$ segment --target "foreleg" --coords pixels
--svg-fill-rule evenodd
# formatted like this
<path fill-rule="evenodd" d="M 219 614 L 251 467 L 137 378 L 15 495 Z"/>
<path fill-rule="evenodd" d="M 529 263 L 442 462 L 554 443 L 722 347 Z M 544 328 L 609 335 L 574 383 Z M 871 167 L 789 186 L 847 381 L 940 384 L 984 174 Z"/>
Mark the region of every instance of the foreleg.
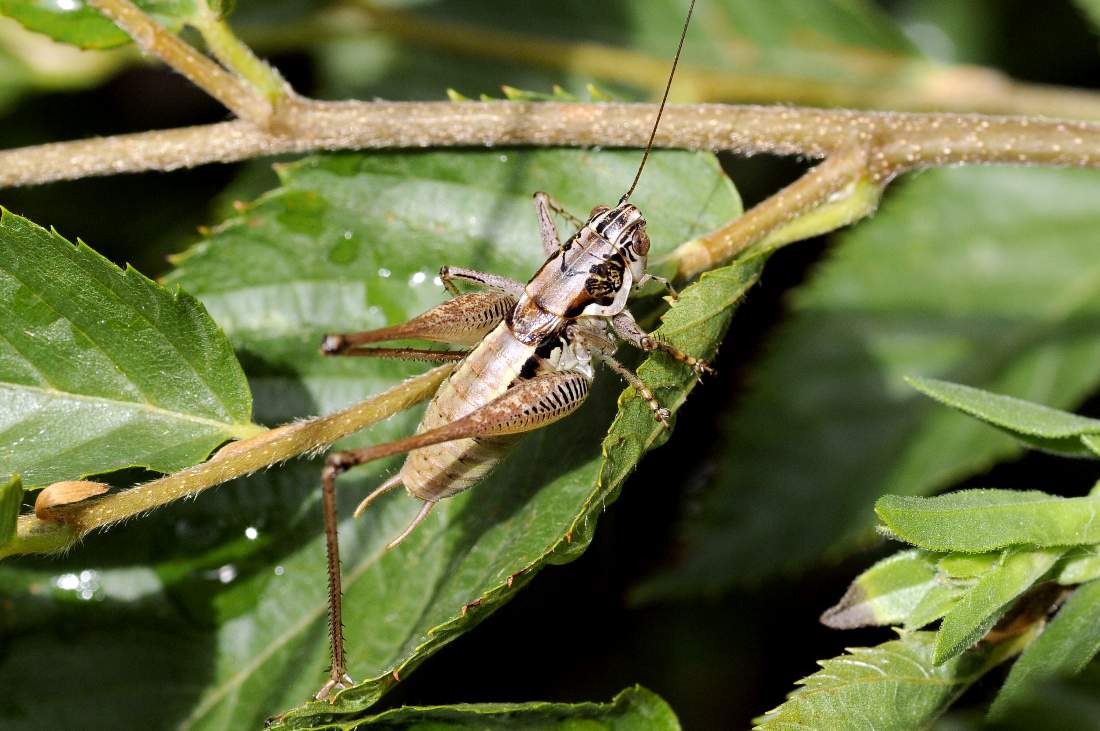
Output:
<path fill-rule="evenodd" d="M 535 192 L 534 197 L 534 203 L 539 224 L 540 236 L 545 256 L 549 256 L 564 250 L 552 214 L 557 213 L 569 220 L 578 230 L 583 226 L 585 222 L 576 217 L 555 201 L 546 192 Z"/>
<path fill-rule="evenodd" d="M 444 286 L 452 295 L 461 296 L 461 292 L 454 283 L 455 280 L 471 282 L 485 288 L 511 297 L 517 301 L 524 293 L 524 284 L 504 276 L 461 267 L 443 266 L 440 270 L 439 276 Z"/>

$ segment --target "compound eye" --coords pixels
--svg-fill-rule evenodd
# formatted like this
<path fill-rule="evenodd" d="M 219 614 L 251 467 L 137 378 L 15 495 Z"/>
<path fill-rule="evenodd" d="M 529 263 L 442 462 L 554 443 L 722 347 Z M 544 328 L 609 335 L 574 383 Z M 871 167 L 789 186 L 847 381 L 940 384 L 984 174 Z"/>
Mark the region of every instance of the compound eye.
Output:
<path fill-rule="evenodd" d="M 590 220 L 600 214 L 604 213 L 610 210 L 610 207 L 603 205 L 597 205 L 591 210 L 589 218 Z"/>
<path fill-rule="evenodd" d="M 650 240 L 645 230 L 641 228 L 638 232 L 635 239 L 633 247 L 634 251 L 640 256 L 646 256 L 650 248 Z"/>

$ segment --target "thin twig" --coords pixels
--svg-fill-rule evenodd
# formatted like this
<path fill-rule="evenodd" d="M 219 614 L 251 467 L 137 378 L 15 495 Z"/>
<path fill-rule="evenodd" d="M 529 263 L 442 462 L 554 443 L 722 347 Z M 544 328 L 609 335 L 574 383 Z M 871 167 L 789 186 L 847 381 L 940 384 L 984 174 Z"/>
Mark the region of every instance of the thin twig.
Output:
<path fill-rule="evenodd" d="M 796 220 L 803 221 L 809 212 L 831 202 L 836 197 L 854 188 L 859 181 L 868 177 L 868 154 L 865 148 L 853 147 L 833 154 L 788 186 L 769 197 L 726 225 L 701 237 L 684 243 L 671 256 L 677 265 L 676 279 L 686 280 L 727 261 Z M 781 245 L 839 228 L 873 211 L 884 183 L 868 181 L 873 189 L 870 196 L 864 196 L 862 204 L 843 217 L 829 221 L 825 225 L 784 240 Z"/>
<path fill-rule="evenodd" d="M 244 121 L 48 144 L 0 152 L 0 188 L 118 173 L 176 169 L 285 153 L 323 150 L 438 147 L 559 146 L 641 147 L 645 142 L 656 106 L 650 104 L 525 102 L 319 102 L 299 98 L 279 110 L 282 134 L 270 134 Z M 833 151 L 856 144 L 869 147 L 874 177 L 884 179 L 913 168 L 966 164 L 995 164 L 1100 167 L 1100 123 L 975 115 L 904 113 L 704 104 L 669 106 L 655 141 L 655 147 L 703 150 L 726 150 L 745 155 L 764 153 L 821 158 Z"/>
<path fill-rule="evenodd" d="M 208 58 L 176 36 L 163 28 L 129 0 L 89 0 L 89 4 L 105 15 L 126 32 L 145 52 L 162 60 L 220 102 L 240 118 L 251 122 L 261 128 L 268 128 L 271 119 L 272 105 L 261 93 Z"/>
<path fill-rule="evenodd" d="M 230 443 L 206 462 L 136 487 L 53 510 L 63 519 L 44 521 L 31 514 L 19 517 L 15 539 L 0 548 L 0 557 L 28 553 L 48 553 L 64 550 L 92 530 L 104 527 L 170 502 L 295 457 L 324 449 L 339 439 L 399 412 L 432 395 L 454 366 L 448 363 L 417 376 L 364 401 L 330 415 L 275 428 L 250 439 Z"/>
<path fill-rule="evenodd" d="M 260 58 L 233 33 L 223 16 L 213 10 L 207 0 L 199 0 L 190 22 L 200 32 L 209 50 L 226 68 L 231 70 L 247 83 L 260 92 L 274 105 L 285 99 L 294 95 L 293 89 L 277 70 Z"/>

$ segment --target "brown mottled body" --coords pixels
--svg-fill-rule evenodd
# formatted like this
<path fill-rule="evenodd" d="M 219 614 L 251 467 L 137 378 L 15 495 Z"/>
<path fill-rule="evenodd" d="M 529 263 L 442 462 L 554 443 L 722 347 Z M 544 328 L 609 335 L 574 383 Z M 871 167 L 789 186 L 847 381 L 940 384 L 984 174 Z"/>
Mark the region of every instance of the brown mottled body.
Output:
<path fill-rule="evenodd" d="M 439 389 L 429 404 L 418 429 L 418 434 L 448 424 L 502 395 L 519 378 L 526 362 L 535 355 L 535 347 L 518 342 L 505 322 L 501 322 L 464 360 Z M 432 502 L 457 494 L 482 480 L 504 456 L 515 437 L 503 436 L 461 439 L 411 451 L 400 471 L 400 480 L 412 495 L 422 500 Z"/>

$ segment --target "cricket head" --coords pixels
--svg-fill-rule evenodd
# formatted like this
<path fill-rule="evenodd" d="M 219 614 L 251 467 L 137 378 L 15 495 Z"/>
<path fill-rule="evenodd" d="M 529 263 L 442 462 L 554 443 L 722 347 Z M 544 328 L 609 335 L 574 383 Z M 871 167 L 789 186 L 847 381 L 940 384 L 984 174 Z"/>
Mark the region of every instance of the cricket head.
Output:
<path fill-rule="evenodd" d="M 650 241 L 646 229 L 646 222 L 639 209 L 628 202 L 622 201 L 614 207 L 598 206 L 592 210 L 587 226 L 605 239 L 620 257 L 626 269 L 629 269 L 633 283 L 637 283 L 645 274 Z"/>
<path fill-rule="evenodd" d="M 624 310 L 632 288 L 644 276 L 650 243 L 646 230 L 646 222 L 638 208 L 630 203 L 622 202 L 613 207 L 599 206 L 593 209 L 585 225 L 545 262 L 526 287 L 527 298 L 540 310 L 556 318 L 559 324 L 582 317 L 613 317 Z M 524 309 L 522 302 L 515 317 Z"/>
<path fill-rule="evenodd" d="M 571 310 L 585 316 L 610 317 L 619 314 L 624 309 L 632 287 L 644 276 L 650 243 L 646 229 L 646 221 L 636 206 L 621 201 L 616 207 L 598 206 L 593 209 L 583 231 L 590 235 L 583 238 L 590 244 L 576 257 L 572 272 L 583 275 L 583 290 L 578 291 Z"/>

